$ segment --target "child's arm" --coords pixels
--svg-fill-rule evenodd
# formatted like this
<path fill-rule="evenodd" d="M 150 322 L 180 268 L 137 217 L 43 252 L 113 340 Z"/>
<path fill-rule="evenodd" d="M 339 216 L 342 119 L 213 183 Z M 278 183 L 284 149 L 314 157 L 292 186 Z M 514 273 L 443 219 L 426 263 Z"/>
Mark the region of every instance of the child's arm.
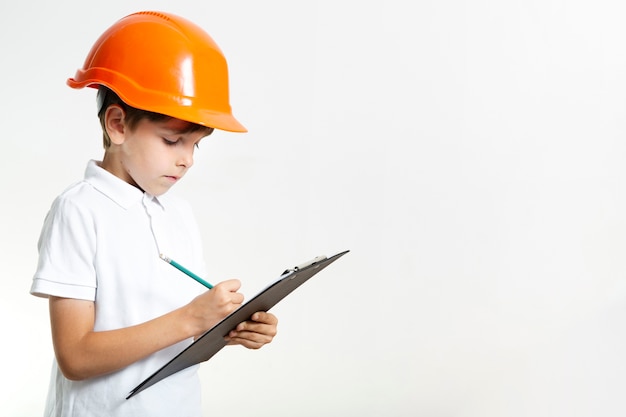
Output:
<path fill-rule="evenodd" d="M 190 303 L 176 310 L 142 324 L 115 330 L 97 332 L 93 331 L 95 320 L 95 304 L 90 301 L 53 297 L 49 301 L 53 344 L 59 368 L 68 379 L 81 380 L 109 373 L 125 367 L 161 349 L 204 332 L 240 306 L 244 296 L 237 292 L 240 287 L 240 282 L 236 280 L 229 280 L 218 284 L 211 290 L 197 297 Z M 243 336 L 241 345 L 262 344 L 264 333 L 271 324 L 261 322 L 259 336 Z"/>

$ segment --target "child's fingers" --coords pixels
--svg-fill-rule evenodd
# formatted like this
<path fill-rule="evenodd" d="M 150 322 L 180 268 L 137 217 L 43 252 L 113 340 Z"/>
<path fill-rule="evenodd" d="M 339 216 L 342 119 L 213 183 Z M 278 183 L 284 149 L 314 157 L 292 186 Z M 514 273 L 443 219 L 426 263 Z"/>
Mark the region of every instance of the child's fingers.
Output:
<path fill-rule="evenodd" d="M 251 320 L 256 322 L 263 323 L 271 325 L 276 325 L 278 324 L 278 320 L 276 316 L 270 313 L 260 311 L 255 313 L 251 316 Z"/>
<path fill-rule="evenodd" d="M 227 340 L 230 344 L 239 344 L 251 349 L 257 349 L 272 341 L 276 333 L 276 332 L 270 329 L 264 329 L 260 331 L 249 330 L 239 331 L 234 330 L 229 333 Z"/>
<path fill-rule="evenodd" d="M 214 288 L 222 288 L 226 290 L 231 292 L 235 292 L 239 290 L 241 286 L 241 282 L 237 279 L 230 279 L 221 282 L 217 284 Z"/>
<path fill-rule="evenodd" d="M 239 324 L 234 331 L 236 333 L 254 333 L 262 335 L 266 335 L 271 337 L 275 336 L 277 332 L 277 328 L 275 324 L 268 324 L 251 321 L 247 321 Z"/>
<path fill-rule="evenodd" d="M 235 329 L 231 331 L 226 339 L 229 344 L 239 344 L 250 349 L 257 349 L 268 343 L 270 343 L 277 334 L 277 327 L 278 319 L 273 314 L 265 312 L 255 312 L 250 320 L 240 323 Z"/>
<path fill-rule="evenodd" d="M 218 283 L 214 288 L 208 291 L 214 297 L 222 303 L 234 304 L 238 306 L 243 302 L 244 298 L 243 294 L 237 292 L 241 285 L 239 280 L 233 279 Z"/>

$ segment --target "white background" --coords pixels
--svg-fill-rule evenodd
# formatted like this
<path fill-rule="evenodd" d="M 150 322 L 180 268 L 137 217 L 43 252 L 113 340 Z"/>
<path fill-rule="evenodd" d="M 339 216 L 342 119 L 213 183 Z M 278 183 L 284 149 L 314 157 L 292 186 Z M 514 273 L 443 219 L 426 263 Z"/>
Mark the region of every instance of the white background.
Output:
<path fill-rule="evenodd" d="M 211 282 L 236 276 L 244 282 L 244 293 L 251 296 L 286 268 L 315 256 L 350 249 L 349 253 L 272 310 L 280 317 L 279 336 L 260 352 L 228 347 L 201 368 L 206 416 L 434 416 L 625 416 L 626 326 L 626 170 L 626 7 L 622 1 L 535 0 L 311 1 L 92 1 L 7 1 L 0 6 L 1 116 L 0 315 L 3 381 L 0 402 L 2 416 L 22 417 L 42 415 L 52 354 L 46 302 L 27 294 L 37 259 L 36 244 L 42 221 L 54 196 L 82 176 L 88 159 L 102 157 L 94 90 L 72 90 L 64 84 L 83 61 L 94 40 L 117 19 L 141 9 L 169 11 L 190 18 L 209 32 L 227 56 L 231 77 L 231 102 L 236 116 L 250 129 L 248 134 L 217 133 L 197 151 L 196 165 L 176 191 L 192 201 L 202 228 Z"/>

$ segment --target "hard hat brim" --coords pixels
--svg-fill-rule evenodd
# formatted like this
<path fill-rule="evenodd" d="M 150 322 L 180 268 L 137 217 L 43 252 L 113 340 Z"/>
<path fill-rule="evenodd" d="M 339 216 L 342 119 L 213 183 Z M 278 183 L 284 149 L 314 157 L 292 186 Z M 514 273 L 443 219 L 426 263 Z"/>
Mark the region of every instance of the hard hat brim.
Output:
<path fill-rule="evenodd" d="M 102 82 L 102 77 L 96 80 L 92 80 L 86 79 L 78 82 L 75 78 L 67 78 L 67 85 L 78 90 L 85 87 L 99 88 L 99 85 L 103 85 L 116 92 L 126 104 L 136 108 L 166 115 L 174 118 L 217 129 L 232 132 L 244 133 L 248 130 L 232 115 L 230 111 L 224 112 L 203 109 L 190 105 L 190 99 L 182 97 L 177 100 L 180 105 L 174 106 L 171 105 L 172 101 L 171 96 L 167 101 L 168 105 L 159 104 L 157 99 L 151 101 L 153 104 L 148 109 L 136 103 L 136 101 L 122 94 L 115 88 L 114 84 L 119 84 L 119 80 L 113 83 Z"/>

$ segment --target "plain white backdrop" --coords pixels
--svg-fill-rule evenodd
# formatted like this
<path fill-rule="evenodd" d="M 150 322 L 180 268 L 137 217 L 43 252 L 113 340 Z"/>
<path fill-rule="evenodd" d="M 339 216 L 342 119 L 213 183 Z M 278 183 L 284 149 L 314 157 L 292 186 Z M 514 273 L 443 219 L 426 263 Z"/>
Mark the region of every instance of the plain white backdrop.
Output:
<path fill-rule="evenodd" d="M 229 62 L 233 113 L 250 129 L 248 134 L 217 133 L 201 145 L 193 170 L 175 191 L 192 201 L 202 228 L 211 282 L 233 277 L 243 280 L 243 292 L 250 297 L 287 268 L 319 255 L 350 249 L 350 253 L 309 282 L 273 310 L 280 318 L 279 336 L 260 352 L 228 347 L 201 367 L 206 416 L 492 417 L 623 416 L 626 362 L 626 33 L 626 7 L 622 1 L 508 0 L 340 1 L 95 1 L 9 1 L 0 6 L 2 175 L 0 216 L 2 365 L 4 382 L 0 397 L 1 415 L 18 417 L 42 415 L 52 353 L 46 302 L 27 294 L 37 261 L 36 244 L 42 221 L 54 197 L 82 175 L 88 159 L 102 157 L 94 90 L 73 90 L 65 86 L 98 36 L 116 20 L 138 10 L 162 10 L 186 16 L 206 29 L 221 47 Z"/>

